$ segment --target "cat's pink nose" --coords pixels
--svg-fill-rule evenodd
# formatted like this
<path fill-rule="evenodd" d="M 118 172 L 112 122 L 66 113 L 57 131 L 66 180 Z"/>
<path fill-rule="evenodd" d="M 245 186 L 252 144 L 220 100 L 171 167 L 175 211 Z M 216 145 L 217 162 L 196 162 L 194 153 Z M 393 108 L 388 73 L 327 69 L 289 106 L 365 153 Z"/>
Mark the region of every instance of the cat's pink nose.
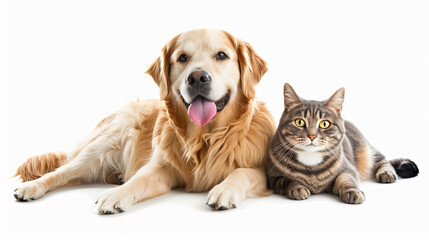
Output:
<path fill-rule="evenodd" d="M 316 137 L 317 136 L 309 135 L 308 137 L 308 139 L 309 137 L 312 142 Z"/>

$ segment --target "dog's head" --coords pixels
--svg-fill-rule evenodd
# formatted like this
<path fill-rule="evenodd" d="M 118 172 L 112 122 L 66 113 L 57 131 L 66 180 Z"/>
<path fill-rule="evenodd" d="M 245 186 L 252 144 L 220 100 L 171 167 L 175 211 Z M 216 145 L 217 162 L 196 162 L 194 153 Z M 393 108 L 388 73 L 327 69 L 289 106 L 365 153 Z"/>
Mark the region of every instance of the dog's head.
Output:
<path fill-rule="evenodd" d="M 255 87 L 267 70 L 265 61 L 259 57 L 249 44 L 236 38 L 227 32 L 218 30 L 199 29 L 183 33 L 173 38 L 162 50 L 162 54 L 149 68 L 147 73 L 151 75 L 159 87 L 161 99 L 166 100 L 179 99 L 187 109 L 190 117 L 198 126 L 205 126 L 215 115 L 228 107 L 230 102 L 235 101 L 237 97 L 243 96 L 247 99 L 253 99 L 255 95 Z"/>

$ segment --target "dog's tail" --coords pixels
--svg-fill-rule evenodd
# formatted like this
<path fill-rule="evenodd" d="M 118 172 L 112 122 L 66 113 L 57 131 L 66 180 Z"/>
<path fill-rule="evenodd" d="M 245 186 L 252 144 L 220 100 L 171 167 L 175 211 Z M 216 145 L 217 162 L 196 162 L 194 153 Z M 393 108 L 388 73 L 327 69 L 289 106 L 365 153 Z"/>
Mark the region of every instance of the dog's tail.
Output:
<path fill-rule="evenodd" d="M 48 153 L 31 157 L 18 168 L 14 177 L 19 176 L 24 182 L 34 180 L 39 178 L 45 174 L 53 171 L 59 167 L 65 164 L 67 160 L 67 154 L 64 152 L 53 153 L 52 151 Z"/>
<path fill-rule="evenodd" d="M 398 159 L 390 160 L 389 162 L 393 167 L 394 168 L 397 175 L 402 178 L 409 178 L 417 176 L 419 174 L 419 170 L 416 164 L 412 161 L 408 159 L 400 158 Z"/>

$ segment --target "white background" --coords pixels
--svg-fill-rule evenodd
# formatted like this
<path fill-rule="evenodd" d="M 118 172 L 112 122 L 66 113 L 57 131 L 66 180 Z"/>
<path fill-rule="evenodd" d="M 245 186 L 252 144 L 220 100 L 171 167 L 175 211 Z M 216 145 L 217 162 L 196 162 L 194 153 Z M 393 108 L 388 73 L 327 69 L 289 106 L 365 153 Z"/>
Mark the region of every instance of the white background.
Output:
<path fill-rule="evenodd" d="M 1 186 L 0 239 L 7 239 L 281 239 L 429 239 L 428 149 L 429 144 L 429 47 L 429 4 L 424 1 L 196 1 L 51 1 L 0 1 L 0 182 Z M 66 150 L 90 131 L 101 119 L 122 106 L 125 102 L 139 98 L 158 98 L 158 89 L 151 78 L 144 72 L 160 53 L 162 46 L 176 34 L 191 28 L 222 28 L 250 43 L 268 63 L 270 69 L 257 88 L 258 97 L 267 103 L 277 121 L 283 109 L 282 87 L 284 82 L 290 82 L 302 97 L 309 99 L 325 99 L 341 86 L 347 88 L 343 116 L 356 124 L 371 142 L 390 158 L 405 156 L 411 158 L 419 165 L 421 173 L 417 178 L 402 180 L 388 186 L 366 181 L 360 186 L 368 198 L 363 205 L 355 206 L 344 204 L 335 197 L 325 194 L 314 196 L 305 201 L 292 201 L 279 196 L 247 200 L 235 210 L 214 212 L 205 206 L 206 194 L 174 192 L 134 206 L 126 213 L 109 216 L 98 216 L 93 205 L 99 193 L 114 186 L 104 185 L 80 186 L 52 192 L 36 202 L 18 203 L 13 199 L 13 190 L 18 184 L 18 180 L 9 178 L 27 157 L 49 151 Z"/>

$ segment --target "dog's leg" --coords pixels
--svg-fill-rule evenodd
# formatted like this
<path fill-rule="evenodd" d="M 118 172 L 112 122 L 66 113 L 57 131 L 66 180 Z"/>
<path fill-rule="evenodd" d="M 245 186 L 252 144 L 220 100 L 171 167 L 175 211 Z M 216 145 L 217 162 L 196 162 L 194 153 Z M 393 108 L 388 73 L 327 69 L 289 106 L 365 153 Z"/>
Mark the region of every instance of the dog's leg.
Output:
<path fill-rule="evenodd" d="M 226 179 L 216 186 L 209 192 L 208 196 L 207 205 L 216 210 L 224 210 L 234 208 L 241 202 L 247 198 L 254 197 L 267 196 L 271 194 L 267 187 L 266 177 L 262 169 L 256 168 L 238 168 L 228 175 Z"/>
<path fill-rule="evenodd" d="M 100 163 L 94 155 L 84 151 L 73 159 L 68 163 L 60 167 L 54 171 L 46 174 L 36 180 L 25 182 L 14 191 L 14 197 L 19 201 L 26 201 L 39 199 L 47 192 L 51 190 L 71 184 L 77 184 L 83 182 L 92 182 L 96 180 L 95 177 L 100 175 L 101 168 Z"/>
<path fill-rule="evenodd" d="M 152 198 L 159 196 L 168 192 L 178 184 L 178 175 L 174 170 L 164 164 L 160 163 L 158 156 L 160 155 L 154 153 L 154 157 L 150 160 L 148 164 L 139 169 L 136 174 L 122 185 L 113 189 L 107 190 L 101 194 L 96 202 L 99 214 L 108 214 L 119 213 L 125 211 L 134 204 Z"/>

